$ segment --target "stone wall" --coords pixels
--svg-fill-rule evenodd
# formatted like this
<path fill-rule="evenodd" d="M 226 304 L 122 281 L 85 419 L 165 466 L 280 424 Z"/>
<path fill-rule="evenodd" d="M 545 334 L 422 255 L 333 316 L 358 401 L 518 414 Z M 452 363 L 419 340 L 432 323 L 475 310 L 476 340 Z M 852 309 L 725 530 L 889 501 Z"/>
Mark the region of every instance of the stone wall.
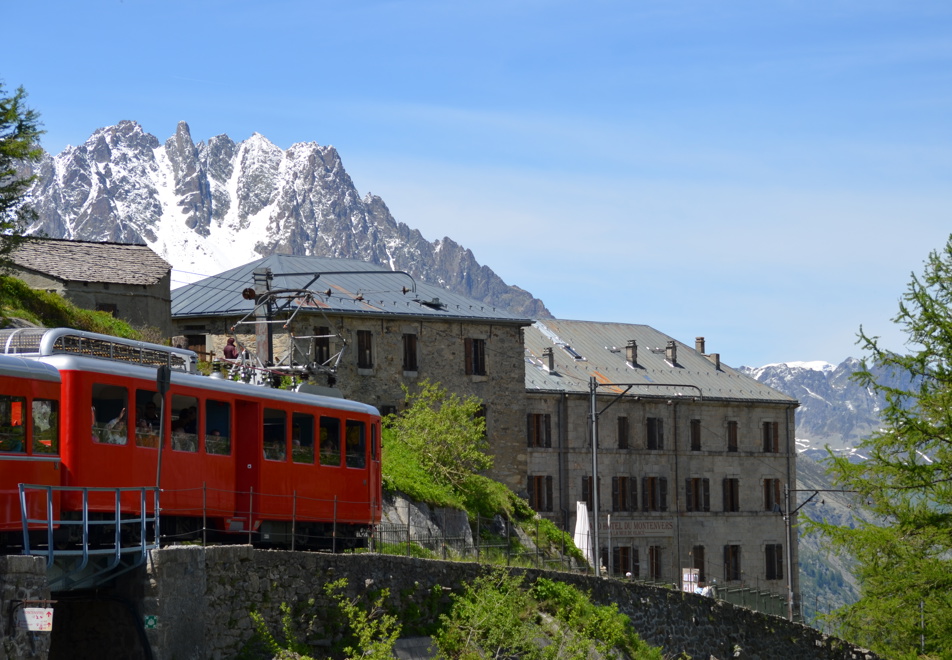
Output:
<path fill-rule="evenodd" d="M 166 548 L 153 553 L 147 576 L 125 581 L 129 594 L 137 590 L 142 615 L 153 615 L 158 626 L 146 631 L 155 660 L 231 659 L 254 634 L 249 612 L 260 611 L 274 631 L 280 628 L 280 604 L 287 603 L 302 620 L 307 612 L 318 614 L 307 632 L 307 641 L 316 646 L 329 645 L 340 630 L 332 602 L 322 593 L 323 584 L 347 577 L 350 597 L 389 588 L 392 607 L 403 614 L 405 635 L 416 635 L 450 603 L 450 594 L 485 568 L 476 564 L 419 560 L 372 554 L 350 555 L 257 551 L 248 546 L 212 547 L 180 547 Z M 616 603 L 648 643 L 663 647 L 667 655 L 685 654 L 697 658 L 868 659 L 876 656 L 810 628 L 696 595 L 613 580 L 604 580 L 572 574 L 544 572 L 590 592 L 597 603 Z M 530 580 L 544 573 L 527 570 Z"/>
<path fill-rule="evenodd" d="M 47 658 L 50 649 L 51 634 L 47 632 L 31 632 L 17 629 L 16 624 L 17 611 L 23 606 L 38 607 L 47 607 L 46 603 L 38 603 L 34 601 L 47 601 L 51 598 L 47 581 L 45 559 L 22 555 L 0 556 L 0 658 Z M 54 626 L 56 621 L 56 615 L 54 610 Z"/>

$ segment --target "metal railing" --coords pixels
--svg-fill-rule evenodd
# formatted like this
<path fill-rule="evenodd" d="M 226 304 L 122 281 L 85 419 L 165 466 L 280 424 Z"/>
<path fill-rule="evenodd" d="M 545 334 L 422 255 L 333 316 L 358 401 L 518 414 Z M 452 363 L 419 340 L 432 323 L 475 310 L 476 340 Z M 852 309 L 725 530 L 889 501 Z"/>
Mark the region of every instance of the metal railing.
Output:
<path fill-rule="evenodd" d="M 52 583 L 95 583 L 97 579 L 107 575 L 111 577 L 143 564 L 150 550 L 158 547 L 159 519 L 155 512 L 159 511 L 158 489 L 152 488 L 98 488 L 19 484 L 19 495 L 23 536 L 23 554 L 45 557 L 48 570 L 59 569 Z M 57 497 L 79 497 L 82 504 L 74 511 L 64 515 L 54 506 Z M 91 511 L 90 498 L 96 500 L 95 511 Z M 129 509 L 138 510 L 129 514 Z"/>
<path fill-rule="evenodd" d="M 382 522 L 375 527 L 371 539 L 371 550 L 377 553 L 460 561 L 471 561 L 579 572 L 592 572 L 587 565 L 572 558 L 569 554 L 563 537 L 554 548 L 541 537 L 539 521 L 527 530 L 522 526 L 527 539 L 519 535 L 513 524 L 498 516 L 493 518 L 478 517 L 468 522 L 468 534 L 447 534 L 448 527 L 444 519 L 437 523 L 415 523 L 407 513 L 407 522 Z"/>

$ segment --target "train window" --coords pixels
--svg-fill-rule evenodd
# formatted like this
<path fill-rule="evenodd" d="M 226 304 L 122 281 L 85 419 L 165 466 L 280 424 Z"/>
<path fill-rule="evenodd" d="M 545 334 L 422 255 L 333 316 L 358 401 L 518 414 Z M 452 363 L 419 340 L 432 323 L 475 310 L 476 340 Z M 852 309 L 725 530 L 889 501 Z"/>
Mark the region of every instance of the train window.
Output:
<path fill-rule="evenodd" d="M 230 403 L 207 400 L 205 407 L 205 443 L 206 453 L 218 455 L 230 455 L 231 451 L 230 438 Z"/>
<path fill-rule="evenodd" d="M 190 452 L 198 452 L 198 429 L 199 425 L 198 414 L 198 401 L 196 397 L 181 395 L 172 395 L 171 400 L 171 412 L 172 416 L 171 427 L 171 443 L 174 450 Z"/>
<path fill-rule="evenodd" d="M 26 403 L 25 398 L 2 395 L 0 399 L 0 452 L 11 452 L 26 453 L 24 438 L 25 433 L 23 415 Z"/>
<path fill-rule="evenodd" d="M 286 460 L 287 450 L 287 413 L 282 410 L 265 408 L 264 413 L 264 459 L 282 461 Z"/>
<path fill-rule="evenodd" d="M 340 420 L 332 417 L 320 416 L 320 464 L 327 466 L 340 466 L 341 462 L 340 441 Z"/>
<path fill-rule="evenodd" d="M 127 432 L 127 419 L 128 397 L 127 390 L 121 386 L 95 383 L 92 388 L 92 437 L 94 442 L 110 444 L 125 445 L 128 439 Z"/>
<path fill-rule="evenodd" d="M 371 457 L 373 460 L 377 460 L 377 449 L 378 445 L 377 440 L 377 428 L 376 424 L 371 424 Z"/>
<path fill-rule="evenodd" d="M 292 452 L 293 462 L 310 464 L 314 464 L 314 416 L 307 414 L 294 412 L 292 415 Z"/>
<path fill-rule="evenodd" d="M 154 391 L 137 389 L 135 395 L 135 442 L 137 446 L 157 448 L 158 444 L 160 427 L 159 410 L 157 403 L 160 399 L 158 393 Z"/>
<path fill-rule="evenodd" d="M 346 466 L 353 468 L 364 468 L 366 464 L 366 442 L 365 425 L 363 422 L 352 420 L 346 420 Z"/>
<path fill-rule="evenodd" d="M 32 403 L 32 420 L 33 454 L 58 454 L 58 401 L 51 400 L 34 399 Z"/>

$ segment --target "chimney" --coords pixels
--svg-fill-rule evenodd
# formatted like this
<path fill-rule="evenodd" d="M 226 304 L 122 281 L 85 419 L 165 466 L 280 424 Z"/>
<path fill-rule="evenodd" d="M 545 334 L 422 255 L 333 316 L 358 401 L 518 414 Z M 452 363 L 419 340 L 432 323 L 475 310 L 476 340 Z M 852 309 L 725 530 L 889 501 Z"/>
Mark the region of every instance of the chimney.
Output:
<path fill-rule="evenodd" d="M 677 353 L 676 342 L 673 340 L 669 340 L 666 347 L 665 351 L 666 359 L 673 364 L 677 364 Z"/>
<path fill-rule="evenodd" d="M 714 364 L 716 369 L 720 370 L 721 367 L 720 362 L 720 357 L 719 353 L 714 353 L 705 356 Z"/>
<path fill-rule="evenodd" d="M 705 353 L 705 337 L 696 337 L 695 344 L 696 342 L 696 352 L 703 354 Z"/>
<path fill-rule="evenodd" d="M 636 340 L 628 340 L 626 348 L 626 359 L 628 363 L 632 366 L 637 365 L 637 344 Z"/>
<path fill-rule="evenodd" d="M 542 355 L 547 369 L 550 373 L 555 371 L 554 366 L 554 352 L 552 348 L 544 348 Z"/>

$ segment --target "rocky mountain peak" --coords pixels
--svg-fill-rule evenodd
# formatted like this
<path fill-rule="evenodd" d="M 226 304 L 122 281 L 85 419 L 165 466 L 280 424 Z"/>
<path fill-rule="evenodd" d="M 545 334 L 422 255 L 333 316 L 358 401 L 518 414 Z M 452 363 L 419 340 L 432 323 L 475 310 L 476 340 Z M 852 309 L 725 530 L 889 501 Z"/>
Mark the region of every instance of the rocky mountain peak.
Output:
<path fill-rule="evenodd" d="M 419 232 L 394 219 L 383 200 L 369 193 L 361 199 L 335 147 L 301 142 L 283 150 L 258 133 L 239 143 L 222 134 L 196 145 L 186 122 L 179 122 L 175 134 L 162 143 L 134 121 L 125 120 L 98 130 L 81 146 L 68 148 L 55 157 L 45 156 L 37 169 L 39 179 L 32 192 L 39 218 L 27 231 L 67 239 L 146 243 L 178 270 L 211 275 L 273 253 L 359 259 L 410 272 L 416 277 L 531 318 L 551 317 L 544 304 L 522 289 L 506 284 L 490 268 L 477 262 L 472 252 L 446 237 L 429 243 Z"/>

